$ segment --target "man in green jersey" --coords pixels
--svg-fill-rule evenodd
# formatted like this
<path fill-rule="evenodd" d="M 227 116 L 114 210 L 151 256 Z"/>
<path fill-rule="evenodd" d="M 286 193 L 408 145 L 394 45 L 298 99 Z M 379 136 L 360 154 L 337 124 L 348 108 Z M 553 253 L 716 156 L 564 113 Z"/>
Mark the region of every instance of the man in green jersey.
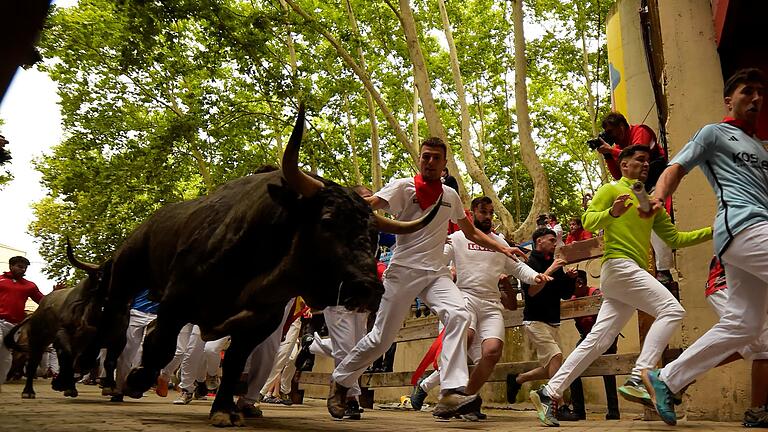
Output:
<path fill-rule="evenodd" d="M 582 343 L 575 349 L 548 383 L 530 394 L 542 423 L 548 426 L 559 426 L 554 414 L 564 391 L 600 355 L 609 348 L 620 331 L 638 308 L 656 318 L 649 330 L 631 376 L 618 391 L 627 399 L 653 406 L 641 379 L 641 371 L 655 366 L 669 340 L 686 313 L 681 305 L 667 289 L 645 270 L 649 261 L 650 239 L 652 230 L 673 249 L 694 245 L 711 239 L 713 230 L 709 227 L 689 232 L 678 232 L 665 211 L 657 209 L 654 214 L 641 213 L 638 199 L 632 192 L 633 183 L 646 180 L 649 166 L 648 147 L 633 145 L 624 149 L 619 156 L 622 178 L 600 188 L 582 218 L 584 229 L 595 232 L 605 230 L 605 245 L 601 271 L 601 289 L 604 299 L 595 324 Z"/>

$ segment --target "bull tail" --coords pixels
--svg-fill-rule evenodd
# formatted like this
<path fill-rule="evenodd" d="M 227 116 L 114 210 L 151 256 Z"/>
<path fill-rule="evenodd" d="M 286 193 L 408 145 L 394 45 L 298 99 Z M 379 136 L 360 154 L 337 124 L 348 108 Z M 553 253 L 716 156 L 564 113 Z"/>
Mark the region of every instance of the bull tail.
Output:
<path fill-rule="evenodd" d="M 18 324 L 14 325 L 10 331 L 4 336 L 3 342 L 8 349 L 16 351 L 20 351 L 24 352 L 28 351 L 28 346 L 24 346 L 17 343 L 15 339 L 15 334 L 24 326 L 25 326 L 30 317 L 28 317 Z"/>

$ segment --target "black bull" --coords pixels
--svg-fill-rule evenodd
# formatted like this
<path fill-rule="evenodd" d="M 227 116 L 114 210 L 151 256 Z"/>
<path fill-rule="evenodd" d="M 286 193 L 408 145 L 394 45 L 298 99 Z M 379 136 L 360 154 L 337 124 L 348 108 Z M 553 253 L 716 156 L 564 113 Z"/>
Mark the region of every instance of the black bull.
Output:
<path fill-rule="evenodd" d="M 25 353 L 27 357 L 26 372 L 26 384 L 22 392 L 22 398 L 35 398 L 33 382 L 41 357 L 51 343 L 56 350 L 60 369 L 58 376 L 52 380 L 52 389 L 64 392 L 64 396 L 77 397 L 77 392 L 74 376 L 75 370 L 89 370 L 94 363 L 99 344 L 96 338 L 106 295 L 106 283 L 109 279 L 110 260 L 99 266 L 78 261 L 74 255 L 68 239 L 67 242 L 67 256 L 71 264 L 85 271 L 89 276 L 74 287 L 56 290 L 43 297 L 35 311 L 20 323 L 13 327 L 3 341 L 7 346 L 15 351 Z"/>
<path fill-rule="evenodd" d="M 395 222 L 375 215 L 365 201 L 351 190 L 324 179 L 307 175 L 298 169 L 298 152 L 304 127 L 304 110 L 301 106 L 296 125 L 284 153 L 282 169 L 255 174 L 226 183 L 207 196 L 163 207 L 147 220 L 127 239 L 114 256 L 105 325 L 108 353 L 105 365 L 109 377 L 124 343 L 131 298 L 147 287 L 151 297 L 160 301 L 156 326 L 145 336 L 141 365 L 129 373 L 123 393 L 131 397 L 140 397 L 155 381 L 159 372 L 172 358 L 179 329 L 188 322 L 198 324 L 206 341 L 230 334 L 231 342 L 224 359 L 222 380 L 211 409 L 212 423 L 221 426 L 240 424 L 243 420 L 233 401 L 236 382 L 252 349 L 279 326 L 286 303 L 292 297 L 301 296 L 316 309 L 340 303 L 351 309 L 376 311 L 384 288 L 377 277 L 375 255 L 378 230 L 398 233 L 415 232 L 431 221 L 440 205 L 419 221 Z"/>

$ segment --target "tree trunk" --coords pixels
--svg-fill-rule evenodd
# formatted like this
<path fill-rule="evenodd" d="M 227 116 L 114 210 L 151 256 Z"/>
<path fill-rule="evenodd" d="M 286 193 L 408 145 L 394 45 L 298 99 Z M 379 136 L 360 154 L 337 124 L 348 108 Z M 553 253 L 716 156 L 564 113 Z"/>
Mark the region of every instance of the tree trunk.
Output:
<path fill-rule="evenodd" d="M 523 0 L 511 0 L 514 30 L 515 84 L 515 94 L 520 145 L 522 161 L 529 172 L 533 181 L 534 193 L 532 206 L 525 220 L 512 234 L 512 239 L 518 241 L 528 238 L 535 227 L 535 222 L 537 215 L 546 212 L 549 208 L 550 202 L 548 182 L 547 176 L 536 153 L 536 149 L 532 137 L 528 106 L 528 100 L 526 83 L 527 67 L 525 53 L 525 46 L 523 18 Z"/>
<path fill-rule="evenodd" d="M 444 0 L 438 0 L 438 4 L 443 26 L 449 49 L 450 62 L 461 114 L 461 146 L 463 158 L 471 178 L 480 185 L 484 194 L 492 200 L 495 211 L 501 222 L 503 232 L 509 232 L 514 226 L 512 216 L 500 200 L 490 180 L 477 163 L 470 143 L 470 117 L 469 110 L 466 100 L 466 95 L 455 45 L 445 5 Z"/>
<path fill-rule="evenodd" d="M 347 118 L 347 123 L 349 138 L 349 144 L 351 148 L 351 156 L 352 160 L 354 181 L 355 185 L 362 185 L 362 178 L 360 172 L 359 163 L 355 144 L 354 127 L 352 121 L 351 109 L 350 108 L 348 96 L 345 93 L 344 98 L 344 102 Z"/>
<path fill-rule="evenodd" d="M 422 107 L 430 135 L 440 138 L 446 143 L 448 150 L 447 155 L 448 167 L 458 182 L 459 188 L 459 194 L 466 207 L 469 202 L 469 197 L 453 155 L 446 131 L 439 115 L 431 90 L 431 84 L 423 55 L 420 46 L 415 21 L 409 0 L 399 0 L 400 10 L 399 17 L 405 35 L 410 59 L 413 65 L 415 83 L 418 89 Z"/>
<path fill-rule="evenodd" d="M 515 212 L 515 222 L 517 226 L 520 222 L 521 214 L 520 195 L 517 168 L 517 163 L 514 148 L 510 148 L 511 167 L 512 177 L 513 196 Z M 504 82 L 505 110 L 507 125 L 507 130 L 509 134 L 510 144 L 511 146 L 512 138 L 512 127 L 511 116 L 509 106 L 509 94 L 507 86 L 507 75 L 505 70 Z"/>
<path fill-rule="evenodd" d="M 373 192 L 380 190 L 382 186 L 381 161 L 380 158 L 380 146 L 377 121 L 374 102 L 370 92 L 366 88 L 365 95 L 371 131 L 371 172 Z M 359 29 L 350 0 L 346 0 L 346 5 L 350 24 L 356 37 L 361 38 Z M 357 51 L 360 62 L 361 69 L 367 72 L 367 67 L 364 54 L 361 45 L 358 45 Z"/>
<path fill-rule="evenodd" d="M 411 147 L 408 139 L 397 120 L 379 93 L 374 86 L 367 72 L 361 68 L 352 57 L 330 33 L 330 32 L 314 20 L 311 16 L 292 0 L 283 0 L 299 15 L 307 21 L 307 24 L 313 27 L 332 45 L 346 65 L 355 73 L 381 110 L 385 117 L 388 124 L 403 147 L 410 155 L 413 162 L 414 168 L 418 166 L 418 153 L 414 153 Z"/>
<path fill-rule="evenodd" d="M 419 110 L 419 98 L 418 89 L 414 82 L 413 92 L 412 115 L 412 139 L 411 144 L 413 148 L 416 152 L 419 152 L 419 142 L 420 138 L 419 133 L 418 114 Z"/>

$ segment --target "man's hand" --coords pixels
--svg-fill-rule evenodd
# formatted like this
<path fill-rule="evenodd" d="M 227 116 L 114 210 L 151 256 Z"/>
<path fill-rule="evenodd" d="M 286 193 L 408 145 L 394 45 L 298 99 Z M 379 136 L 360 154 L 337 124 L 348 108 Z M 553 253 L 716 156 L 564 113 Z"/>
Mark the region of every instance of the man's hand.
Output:
<path fill-rule="evenodd" d="M 521 258 L 523 262 L 527 261 L 527 255 L 518 248 L 514 247 L 516 248 L 505 246 L 501 246 L 501 253 L 505 254 L 508 257 L 515 261 L 519 261 Z"/>
<path fill-rule="evenodd" d="M 597 148 L 596 151 L 602 154 L 610 154 L 612 150 L 612 146 L 605 142 L 602 138 L 598 138 L 602 144 L 602 145 Z"/>
<path fill-rule="evenodd" d="M 556 258 L 550 266 L 545 272 L 546 275 L 550 275 L 565 265 L 567 262 L 561 258 Z"/>
<path fill-rule="evenodd" d="M 633 204 L 631 201 L 627 203 L 630 198 L 630 194 L 624 194 L 617 197 L 614 201 L 609 213 L 612 217 L 617 218 L 626 213 Z"/>
<path fill-rule="evenodd" d="M 641 218 L 649 218 L 653 216 L 659 210 L 663 211 L 667 211 L 664 205 L 664 200 L 660 198 L 650 197 L 649 201 L 650 205 L 650 208 L 648 212 L 644 212 L 638 208 L 638 211 Z"/>
<path fill-rule="evenodd" d="M 541 284 L 549 282 L 553 280 L 551 276 L 541 273 L 535 277 L 536 284 Z"/>
<path fill-rule="evenodd" d="M 566 269 L 565 272 L 568 277 L 572 278 L 576 278 L 578 274 L 578 272 L 576 268 L 572 268 L 570 269 Z"/>

